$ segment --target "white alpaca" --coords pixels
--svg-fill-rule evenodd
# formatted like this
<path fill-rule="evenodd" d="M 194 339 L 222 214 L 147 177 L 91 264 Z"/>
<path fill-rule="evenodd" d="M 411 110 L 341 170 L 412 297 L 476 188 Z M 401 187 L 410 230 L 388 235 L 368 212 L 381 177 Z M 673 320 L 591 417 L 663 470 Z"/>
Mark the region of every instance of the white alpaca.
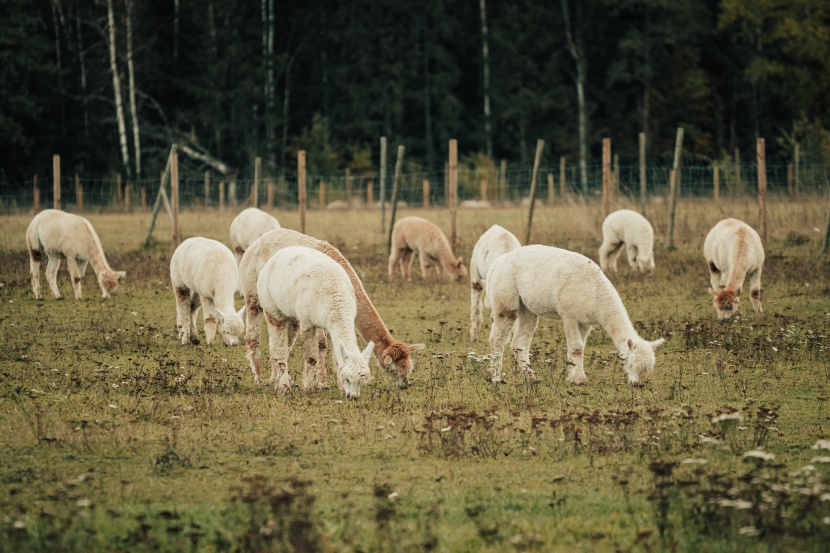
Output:
<path fill-rule="evenodd" d="M 356 340 L 354 323 L 357 313 L 354 288 L 346 271 L 335 261 L 323 253 L 303 246 L 295 246 L 283 249 L 274 254 L 264 266 L 257 280 L 257 291 L 260 304 L 268 323 L 270 357 L 272 366 L 271 381 L 277 391 L 287 394 L 291 390 L 292 380 L 288 371 L 288 357 L 297 326 L 300 332 L 305 357 L 316 355 L 319 340 L 314 336 L 317 329 L 327 332 L 331 338 L 336 362 L 338 387 L 351 400 L 360 396 L 360 388 L 372 379 L 368 363 L 375 345 L 371 341 L 362 353 Z M 326 382 L 319 378 L 320 371 L 309 370 L 312 365 L 306 365 L 303 381 L 304 391 L 311 391 L 315 385 L 322 388 Z"/>
<path fill-rule="evenodd" d="M 512 343 L 519 365 L 532 382 L 536 377 L 529 360 L 529 349 L 539 316 L 563 319 L 567 343 L 568 382 L 583 385 L 586 377 L 583 365 L 585 344 L 592 327 L 598 324 L 607 331 L 624 361 L 624 368 L 630 384 L 636 385 L 653 370 L 655 362 L 654 348 L 663 343 L 663 338 L 649 343 L 638 335 L 615 288 L 597 265 L 582 254 L 548 246 L 535 245 L 523 247 L 503 255 L 494 262 L 487 275 L 487 294 L 492 310 L 493 323 L 490 338 L 492 380 L 496 382 L 502 379 L 502 353 L 510 329 L 517 323 Z"/>
<path fill-rule="evenodd" d="M 178 246 L 171 257 L 170 272 L 177 313 L 177 325 L 182 345 L 199 343 L 196 321 L 199 306 L 203 308 L 204 327 L 207 344 L 212 345 L 218 328 L 225 345 L 236 345 L 245 328 L 243 318 L 244 306 L 237 312 L 234 305 L 234 296 L 238 288 L 238 270 L 233 254 L 227 246 L 215 240 L 199 237 L 194 237 L 186 240 Z"/>
<path fill-rule="evenodd" d="M 483 301 L 486 277 L 489 268 L 497 258 L 506 253 L 517 249 L 521 247 L 519 240 L 510 232 L 498 225 L 492 225 L 479 239 L 474 247 L 470 260 L 470 267 L 469 271 L 471 286 L 470 341 L 478 341 L 483 317 Z"/>
<path fill-rule="evenodd" d="M 252 243 L 262 235 L 269 231 L 281 228 L 281 226 L 277 219 L 265 212 L 255 207 L 251 207 L 242 211 L 235 217 L 230 226 L 230 238 L 231 248 L 238 264 L 242 256 Z"/>
<path fill-rule="evenodd" d="M 737 310 L 743 284 L 747 277 L 750 282 L 750 294 L 756 318 L 762 318 L 762 305 L 760 296 L 762 267 L 765 259 L 763 244 L 757 232 L 744 222 L 729 217 L 717 223 L 709 232 L 704 243 L 704 254 L 709 271 L 711 286 L 709 290 L 712 295 L 715 309 L 720 320 L 727 320 Z"/>
<path fill-rule="evenodd" d="M 653 253 L 654 235 L 653 227 L 647 219 L 637 212 L 630 210 L 618 210 L 608 215 L 602 224 L 603 242 L 599 250 L 599 265 L 605 273 L 617 273 L 617 260 L 625 246 L 629 265 L 633 269 L 638 269 L 642 273 L 653 271 L 655 266 Z"/>
<path fill-rule="evenodd" d="M 445 235 L 435 224 L 420 217 L 409 216 L 401 219 L 394 224 L 392 235 L 392 244 L 388 267 L 389 278 L 394 278 L 395 265 L 400 264 L 401 272 L 406 280 L 411 281 L 411 267 L 414 251 L 418 252 L 422 275 L 425 281 L 429 279 L 429 269 L 434 266 L 439 277 L 445 272 L 456 282 L 460 282 L 468 274 L 461 257 L 456 258 Z"/>
<path fill-rule="evenodd" d="M 261 384 L 260 361 L 260 318 L 262 313 L 257 290 L 257 278 L 263 267 L 276 252 L 291 246 L 304 246 L 321 252 L 337 262 L 349 276 L 354 289 L 357 308 L 356 327 L 366 342 L 375 342 L 374 354 L 379 364 L 387 370 L 401 388 L 407 388 L 413 365 L 411 357 L 412 352 L 425 348 L 423 344 L 408 344 L 395 340 L 373 305 L 353 267 L 340 251 L 328 243 L 290 229 L 279 229 L 265 234 L 253 243 L 243 256 L 239 268 L 241 289 L 247 310 L 247 321 L 246 338 L 247 358 L 257 384 Z M 318 332 L 318 354 L 305 356 L 306 371 L 318 369 L 321 380 L 325 374 L 325 363 L 326 341 L 324 333 Z"/>
<path fill-rule="evenodd" d="M 41 212 L 34 217 L 26 231 L 26 241 L 30 259 L 30 272 L 32 288 L 36 299 L 41 299 L 39 275 L 40 266 L 44 253 L 48 258 L 46 273 L 47 281 L 54 296 L 58 299 L 63 299 L 57 284 L 57 275 L 62 258 L 66 258 L 68 270 L 71 276 L 76 300 L 82 300 L 81 281 L 89 261 L 95 271 L 102 293 L 103 299 L 107 299 L 110 293 L 116 289 L 119 281 L 127 276 L 125 271 L 113 271 L 108 264 L 101 245 L 100 239 L 89 221 L 85 218 L 58 210 L 49 209 Z"/>

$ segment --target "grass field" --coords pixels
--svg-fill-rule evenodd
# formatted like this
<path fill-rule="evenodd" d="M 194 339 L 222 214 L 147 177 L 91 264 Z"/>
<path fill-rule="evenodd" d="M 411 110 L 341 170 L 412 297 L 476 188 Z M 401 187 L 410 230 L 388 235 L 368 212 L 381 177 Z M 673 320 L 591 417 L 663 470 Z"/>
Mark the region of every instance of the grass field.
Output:
<path fill-rule="evenodd" d="M 127 271 L 127 279 L 106 303 L 90 270 L 83 281 L 85 301 L 55 301 L 41 276 L 45 300 L 36 301 L 31 292 L 23 234 L 32 216 L 0 216 L 0 550 L 11 551 L 666 551 L 735 551 L 826 550 L 830 541 L 830 441 L 830 325 L 830 262 L 818 256 L 826 213 L 825 201 L 770 202 L 770 238 L 763 280 L 764 321 L 756 324 L 747 297 L 736 321 L 718 323 L 709 295 L 701 242 L 713 223 L 730 215 L 755 224 L 757 207 L 749 201 L 682 202 L 678 210 L 675 251 L 664 249 L 665 216 L 655 217 L 657 270 L 649 278 L 629 271 L 623 259 L 615 284 L 637 329 L 645 339 L 667 338 L 657 353 L 656 370 L 643 388 L 629 388 L 613 345 L 601 328 L 591 333 L 585 355 L 586 386 L 566 384 L 565 343 L 561 320 L 541 320 L 531 355 L 540 383 L 524 386 L 511 359 L 505 363 L 507 385 L 490 384 L 487 374 L 487 323 L 482 342 L 469 343 L 469 284 L 423 283 L 416 268 L 414 283 L 387 280 L 385 246 L 377 211 L 309 213 L 307 232 L 339 247 L 357 269 L 373 302 L 397 339 L 428 344 L 414 355 L 413 387 L 400 391 L 372 360 L 374 379 L 357 401 L 344 401 L 337 389 L 278 398 L 269 387 L 255 387 L 242 346 L 179 346 L 175 326 L 175 307 L 169 281 L 169 222 L 160 218 L 151 249 L 142 249 L 149 215 L 89 214 L 113 268 Z M 536 209 L 533 241 L 573 249 L 594 259 L 601 240 L 599 207 L 573 206 Z M 477 237 L 496 222 L 524 240 L 525 212 L 506 210 L 459 212 L 459 254 L 467 260 Z M 226 242 L 233 213 L 193 212 L 181 216 L 182 236 L 208 236 Z M 397 215 L 420 214 L 450 231 L 447 212 L 406 210 Z M 298 229 L 296 213 L 275 212 L 285 227 Z M 58 278 L 64 296 L 73 297 L 65 265 Z M 297 380 L 302 360 L 297 352 L 290 363 Z"/>

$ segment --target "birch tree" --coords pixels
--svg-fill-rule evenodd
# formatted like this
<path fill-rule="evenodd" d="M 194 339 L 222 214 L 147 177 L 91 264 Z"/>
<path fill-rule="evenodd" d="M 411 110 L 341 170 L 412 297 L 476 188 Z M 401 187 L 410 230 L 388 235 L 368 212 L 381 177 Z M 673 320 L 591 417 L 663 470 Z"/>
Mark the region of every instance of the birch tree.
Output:
<path fill-rule="evenodd" d="M 580 184 L 583 196 L 587 196 L 588 190 L 587 174 L 588 152 L 588 122 L 586 97 L 587 69 L 587 61 L 585 56 L 584 37 L 581 22 L 581 4 L 578 0 L 576 4 L 577 14 L 577 37 L 575 41 L 568 6 L 568 0 L 561 0 L 564 22 L 569 53 L 574 60 L 576 72 L 574 79 L 577 91 L 578 111 L 579 156 Z"/>
<path fill-rule="evenodd" d="M 141 179 L 141 148 L 140 141 L 139 122 L 137 110 L 135 76 L 133 57 L 132 30 L 133 26 L 132 21 L 132 17 L 134 4 L 133 0 L 125 0 L 126 16 L 126 37 L 127 59 L 130 109 L 132 125 L 135 168 L 136 179 Z"/>
<path fill-rule="evenodd" d="M 122 160 L 128 179 L 132 179 L 132 173 L 129 159 L 128 144 L 120 80 L 117 63 L 116 48 L 115 18 L 114 13 L 113 0 L 107 0 L 108 33 L 110 69 L 112 75 L 112 79 L 116 112 Z"/>

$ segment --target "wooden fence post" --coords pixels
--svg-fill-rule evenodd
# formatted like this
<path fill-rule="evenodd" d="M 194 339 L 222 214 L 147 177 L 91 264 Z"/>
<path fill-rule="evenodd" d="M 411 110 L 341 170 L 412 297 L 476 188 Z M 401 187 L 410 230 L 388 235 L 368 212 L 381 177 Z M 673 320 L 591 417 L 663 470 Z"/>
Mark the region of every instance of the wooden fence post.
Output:
<path fill-rule="evenodd" d="M 60 155 L 53 155 L 53 209 L 59 210 L 61 201 L 60 176 L 61 171 L 60 162 Z"/>
<path fill-rule="evenodd" d="M 325 181 L 321 180 L 318 187 L 318 203 L 320 209 L 325 209 L 326 205 L 326 186 Z"/>
<path fill-rule="evenodd" d="M 602 141 L 602 210 L 603 218 L 606 218 L 610 214 L 611 162 L 611 140 L 605 137 Z"/>
<path fill-rule="evenodd" d="M 714 188 L 713 196 L 716 203 L 719 203 L 720 198 L 719 183 L 719 166 L 716 161 L 713 166 Z"/>
<path fill-rule="evenodd" d="M 385 233 L 385 186 L 387 167 L 386 169 L 387 147 L 387 138 L 383 135 L 380 140 L 380 165 L 379 188 L 379 195 L 380 211 L 381 215 L 380 220 L 380 232 Z"/>
<path fill-rule="evenodd" d="M 39 211 L 40 195 L 40 191 L 38 185 L 38 176 L 34 174 L 33 181 L 33 213 L 36 215 Z"/>
<path fill-rule="evenodd" d="M 121 204 L 123 196 L 122 187 L 122 183 L 121 174 L 117 172 L 116 177 L 116 205 Z"/>
<path fill-rule="evenodd" d="M 757 157 L 759 216 L 759 234 L 764 243 L 768 243 L 768 233 L 766 211 L 766 175 L 765 152 L 765 138 L 758 138 L 756 141 L 756 153 Z"/>
<path fill-rule="evenodd" d="M 480 182 L 480 197 L 481 201 L 487 201 L 487 182 L 486 178 L 482 178 Z"/>
<path fill-rule="evenodd" d="M 612 185 L 609 192 L 611 192 L 609 196 L 610 204 L 614 204 L 618 195 L 619 189 L 619 178 L 620 174 L 619 165 L 619 154 L 614 154 L 613 158 L 613 162 Z"/>
<path fill-rule="evenodd" d="M 257 156 L 255 159 L 255 171 L 254 180 L 250 196 L 251 202 L 251 207 L 258 207 L 258 192 L 260 184 L 261 178 L 261 166 L 262 162 L 261 157 Z"/>
<path fill-rule="evenodd" d="M 560 160 L 560 196 L 564 201 L 569 195 L 567 188 L 566 179 L 566 157 L 561 155 Z"/>
<path fill-rule="evenodd" d="M 373 181 L 370 180 L 367 185 L 367 205 L 370 209 L 371 208 L 374 202 L 374 197 L 373 199 L 374 193 L 374 185 Z"/>
<path fill-rule="evenodd" d="M 735 194 L 740 194 L 742 191 L 741 176 L 740 157 L 740 153 L 739 148 L 736 147 L 734 152 L 735 168 L 735 177 L 736 181 L 735 190 Z"/>
<path fill-rule="evenodd" d="M 225 209 L 225 184 L 224 180 L 219 182 L 219 209 L 222 213 Z"/>
<path fill-rule="evenodd" d="M 228 187 L 228 201 L 231 207 L 236 207 L 237 203 L 237 179 L 235 174 L 231 176 Z"/>
<path fill-rule="evenodd" d="M 210 191 L 210 173 L 207 169 L 204 174 L 204 206 L 206 209 L 209 205 Z"/>
<path fill-rule="evenodd" d="M 506 185 L 506 160 L 501 160 L 500 164 L 499 187 L 499 201 L 504 202 L 507 200 Z"/>
<path fill-rule="evenodd" d="M 543 139 L 538 139 L 531 180 L 529 212 L 528 215 L 528 221 L 525 239 L 525 244 L 530 244 L 531 233 L 532 229 L 532 223 L 536 194 L 539 167 L 545 143 Z"/>
<path fill-rule="evenodd" d="M 641 213 L 646 217 L 647 203 L 647 187 L 646 164 L 646 136 L 644 132 L 640 132 L 638 136 L 639 138 L 639 159 L 640 195 Z"/>
<path fill-rule="evenodd" d="M 78 173 L 75 173 L 75 183 L 76 203 L 76 207 L 79 213 L 83 211 L 83 191 L 80 182 Z"/>
<path fill-rule="evenodd" d="M 547 176 L 548 186 L 548 206 L 553 208 L 554 204 L 554 192 L 555 186 L 554 177 L 552 173 L 548 172 Z"/>
<path fill-rule="evenodd" d="M 429 200 L 430 184 L 429 180 L 425 179 L 423 181 L 423 207 L 427 210 L 429 207 Z"/>
<path fill-rule="evenodd" d="M 140 191 L 141 205 L 141 207 L 142 211 L 146 212 L 147 210 L 146 193 L 146 188 L 142 187 Z"/>
<path fill-rule="evenodd" d="M 124 208 L 126 212 L 129 212 L 131 207 L 131 197 L 130 199 L 132 186 L 131 183 L 127 183 L 125 187 L 124 194 Z"/>
<path fill-rule="evenodd" d="M 797 198 L 800 194 L 799 164 L 800 150 L 799 143 L 796 143 L 794 150 L 794 189 L 795 195 Z"/>
<path fill-rule="evenodd" d="M 793 163 L 789 163 L 787 167 L 787 191 L 788 197 L 793 197 Z"/>
<path fill-rule="evenodd" d="M 172 246 L 174 250 L 179 244 L 179 221 L 178 217 L 179 211 L 179 185 L 178 162 L 178 155 L 175 151 L 171 156 L 170 180 L 171 184 L 171 208 L 173 217 Z"/>
<path fill-rule="evenodd" d="M 392 234 L 395 221 L 399 188 L 402 175 L 403 160 L 405 151 L 405 147 L 403 145 L 399 145 L 398 147 L 392 194 L 390 202 L 390 220 L 387 244 L 387 253 L 391 255 L 392 239 Z"/>
<path fill-rule="evenodd" d="M 300 232 L 304 234 L 305 232 L 306 224 L 306 152 L 303 150 L 298 151 L 298 191 L 299 219 Z"/>
<path fill-rule="evenodd" d="M 273 209 L 274 203 L 273 204 L 274 196 L 274 184 L 273 180 L 268 179 L 266 186 L 266 200 L 268 210 Z"/>
<path fill-rule="evenodd" d="M 457 145 L 457 139 L 451 139 L 449 143 L 448 190 L 448 206 L 450 215 L 451 231 L 451 244 L 454 249 L 457 242 L 457 196 L 458 174 Z"/>
<path fill-rule="evenodd" d="M 350 209 L 352 205 L 352 196 L 351 191 L 352 181 L 349 167 L 345 169 L 345 186 L 346 204 Z"/>
<path fill-rule="evenodd" d="M 677 194 L 677 188 L 676 183 L 677 175 L 679 171 L 680 159 L 682 151 L 682 145 L 684 130 L 682 127 L 678 127 L 677 131 L 673 165 L 670 175 L 669 219 L 668 228 L 667 245 L 668 249 L 674 249 L 674 237 L 673 239 Z"/>

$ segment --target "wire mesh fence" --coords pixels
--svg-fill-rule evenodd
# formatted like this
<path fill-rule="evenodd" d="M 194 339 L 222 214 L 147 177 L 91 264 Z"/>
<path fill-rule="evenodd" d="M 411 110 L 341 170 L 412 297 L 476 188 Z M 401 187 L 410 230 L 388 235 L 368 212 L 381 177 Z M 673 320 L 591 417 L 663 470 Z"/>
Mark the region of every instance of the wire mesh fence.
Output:
<path fill-rule="evenodd" d="M 255 189 L 258 208 L 296 209 L 298 203 L 298 175 L 287 171 L 265 174 L 258 183 L 252 178 L 229 178 L 184 165 L 179 170 L 179 205 L 181 209 L 238 208 L 252 205 L 252 196 Z M 159 178 L 128 182 L 115 178 L 101 179 L 70 175 L 60 177 L 60 203 L 62 208 L 80 211 L 136 211 L 152 209 L 160 186 Z M 527 198 L 531 187 L 532 169 L 529 165 L 509 164 L 493 168 L 476 168 L 460 165 L 458 171 L 458 202 L 486 202 L 494 206 L 520 203 Z M 758 167 L 751 163 L 704 163 L 697 159 L 681 166 L 678 179 L 680 197 L 737 197 L 757 194 Z M 307 175 L 307 208 L 312 209 L 360 208 L 380 202 L 382 189 L 384 200 L 390 202 L 395 177 L 390 173 L 382 184 L 375 174 L 348 176 L 344 174 L 324 176 Z M 539 203 L 562 201 L 564 195 L 571 199 L 599 199 L 602 191 L 602 163 L 587 165 L 584 178 L 578 166 L 550 164 L 540 167 L 536 196 Z M 766 165 L 767 193 L 773 196 L 822 195 L 830 193 L 830 165 L 800 164 L 797 170 L 790 164 Z M 397 200 L 410 206 L 446 207 L 448 195 L 448 173 L 445 167 L 428 172 L 410 164 L 400 177 Z M 0 211 L 7 213 L 32 211 L 37 205 L 40 210 L 53 206 L 54 188 L 52 179 L 34 179 L 29 182 L 11 183 L 0 181 Z M 641 168 L 637 165 L 618 165 L 611 168 L 611 181 L 615 194 L 637 201 L 642 193 Z M 645 191 L 647 198 L 669 194 L 670 163 L 652 163 L 645 166 Z"/>

